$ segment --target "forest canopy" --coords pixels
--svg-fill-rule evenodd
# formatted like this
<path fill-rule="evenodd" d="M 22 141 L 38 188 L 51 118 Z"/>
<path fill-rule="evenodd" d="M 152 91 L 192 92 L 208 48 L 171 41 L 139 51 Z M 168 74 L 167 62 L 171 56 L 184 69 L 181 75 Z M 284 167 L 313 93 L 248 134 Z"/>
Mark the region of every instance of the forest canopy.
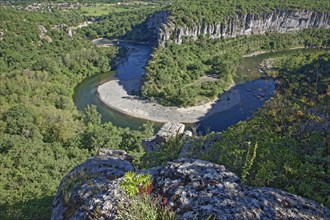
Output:
<path fill-rule="evenodd" d="M 220 1 L 216 0 L 176 0 L 169 6 L 169 10 L 173 13 L 173 17 L 178 21 L 182 21 L 183 22 L 187 21 L 192 22 L 199 23 L 204 20 L 208 23 L 212 23 L 221 21 L 224 18 L 228 17 L 237 13 L 260 13 L 273 11 L 275 9 L 309 9 L 315 11 L 330 11 L 330 2 L 326 0 L 317 0 L 313 1 L 305 0 L 289 0 L 285 1 L 277 0 L 256 0 L 252 1 L 246 0 L 224 0 Z"/>
<path fill-rule="evenodd" d="M 132 152 L 140 151 L 142 137 L 152 135 L 152 126 L 147 125 L 140 130 L 132 131 L 127 128 L 118 128 L 109 123 L 101 123 L 101 117 L 94 106 L 89 106 L 83 114 L 77 111 L 72 99 L 75 86 L 85 78 L 92 75 L 110 71 L 110 62 L 116 55 L 118 50 L 114 47 L 104 48 L 95 47 L 89 40 L 85 40 L 83 35 L 75 34 L 72 38 L 68 34 L 66 28 L 84 22 L 83 18 L 74 13 L 56 12 L 33 12 L 19 11 L 0 7 L 0 30 L 3 34 L 0 41 L 0 171 L 0 219 L 49 219 L 51 212 L 51 204 L 61 179 L 72 168 L 94 154 L 102 147 L 119 148 Z"/>

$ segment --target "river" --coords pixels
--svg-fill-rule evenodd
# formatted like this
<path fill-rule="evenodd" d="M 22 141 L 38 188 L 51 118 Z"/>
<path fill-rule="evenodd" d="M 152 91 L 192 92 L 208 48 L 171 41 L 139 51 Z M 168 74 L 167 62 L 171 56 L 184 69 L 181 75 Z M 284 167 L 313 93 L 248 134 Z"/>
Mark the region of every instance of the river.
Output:
<path fill-rule="evenodd" d="M 302 49 L 270 53 L 266 53 L 251 57 L 244 58 L 238 69 L 238 77 L 234 78 L 236 85 L 228 91 L 230 93 L 233 89 L 238 90 L 242 101 L 237 105 L 228 110 L 214 114 L 201 120 L 198 124 L 198 131 L 202 132 L 211 131 L 222 131 L 230 126 L 247 119 L 252 116 L 255 111 L 262 106 L 264 102 L 274 95 L 275 87 L 274 79 L 263 77 L 259 70 L 259 65 L 262 60 L 272 57 L 279 56 L 286 54 L 295 54 L 301 51 L 307 51 Z M 147 45 L 131 43 L 122 43 L 127 47 L 129 47 L 131 52 L 126 60 L 116 67 L 116 72 L 111 72 L 90 77 L 85 79 L 75 88 L 74 99 L 75 104 L 80 111 L 83 111 L 88 104 L 96 105 L 98 110 L 101 114 L 103 122 L 112 122 L 115 126 L 124 127 L 128 127 L 132 129 L 136 129 L 142 125 L 146 120 L 135 118 L 121 113 L 111 109 L 102 103 L 99 98 L 97 92 L 97 87 L 107 81 L 116 79 L 123 80 L 133 79 L 145 73 L 144 68 L 150 56 L 151 48 Z M 156 128 L 162 125 L 156 122 L 155 126 Z"/>

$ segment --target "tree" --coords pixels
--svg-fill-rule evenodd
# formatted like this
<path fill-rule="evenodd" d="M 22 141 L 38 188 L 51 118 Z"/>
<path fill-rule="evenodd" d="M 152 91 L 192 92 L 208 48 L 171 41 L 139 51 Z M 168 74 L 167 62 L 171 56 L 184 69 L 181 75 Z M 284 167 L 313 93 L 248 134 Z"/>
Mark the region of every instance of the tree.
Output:
<path fill-rule="evenodd" d="M 85 124 L 87 125 L 91 124 L 93 126 L 100 125 L 101 123 L 101 115 L 97 110 L 97 109 L 95 105 L 87 105 L 84 112 L 84 116 L 83 116 Z"/>

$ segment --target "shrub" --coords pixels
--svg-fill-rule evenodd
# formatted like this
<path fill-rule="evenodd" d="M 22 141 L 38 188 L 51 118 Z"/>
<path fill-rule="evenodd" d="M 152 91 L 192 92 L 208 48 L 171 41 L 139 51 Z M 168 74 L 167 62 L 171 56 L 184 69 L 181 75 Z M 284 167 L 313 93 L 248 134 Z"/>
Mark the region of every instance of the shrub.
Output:
<path fill-rule="evenodd" d="M 172 220 L 176 219 L 175 214 L 170 208 L 165 206 L 161 206 L 161 201 L 162 201 L 161 197 L 153 198 L 146 194 L 141 194 L 131 199 L 128 203 L 120 202 L 118 205 L 116 219 L 129 219 L 133 220 L 137 219 L 150 220 Z"/>
<path fill-rule="evenodd" d="M 150 174 L 139 174 L 137 175 L 133 172 L 130 171 L 125 174 L 124 179 L 121 184 L 121 185 L 126 191 L 130 196 L 133 196 L 140 192 L 145 192 L 151 186 L 152 182 L 151 177 L 150 179 Z M 152 191 L 148 192 L 151 193 L 151 192 Z"/>

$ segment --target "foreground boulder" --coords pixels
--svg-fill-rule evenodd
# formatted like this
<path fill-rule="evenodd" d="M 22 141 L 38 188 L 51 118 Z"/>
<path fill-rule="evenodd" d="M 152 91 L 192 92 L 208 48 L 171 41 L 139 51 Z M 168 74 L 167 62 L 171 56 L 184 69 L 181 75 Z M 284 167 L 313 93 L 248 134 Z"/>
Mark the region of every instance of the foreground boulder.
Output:
<path fill-rule="evenodd" d="M 114 217 L 115 203 L 125 198 L 122 194 L 119 184 L 118 178 L 122 177 L 126 172 L 135 170 L 130 162 L 132 158 L 123 151 L 107 149 L 101 149 L 98 156 L 89 159 L 76 167 L 67 175 L 63 178 L 61 182 L 53 203 L 52 219 L 84 219 L 86 218 L 93 219 L 95 210 L 99 208 L 98 205 L 102 205 L 102 212 L 106 213 L 107 219 Z"/>
<path fill-rule="evenodd" d="M 204 219 L 211 217 L 218 219 L 330 219 L 330 210 L 318 203 L 302 197 L 276 189 L 268 188 L 255 188 L 242 185 L 238 177 L 233 173 L 226 170 L 224 166 L 196 159 L 180 159 L 161 167 L 157 167 L 142 171 L 150 173 L 153 181 L 153 190 L 151 196 L 161 196 L 166 199 L 168 205 L 176 212 L 178 219 Z M 128 202 L 129 198 L 121 186 L 124 173 L 134 169 L 129 160 L 132 158 L 122 151 L 102 150 L 100 155 L 87 161 L 73 169 L 67 176 L 63 178 L 53 203 L 52 219 L 115 219 L 118 202 Z"/>

